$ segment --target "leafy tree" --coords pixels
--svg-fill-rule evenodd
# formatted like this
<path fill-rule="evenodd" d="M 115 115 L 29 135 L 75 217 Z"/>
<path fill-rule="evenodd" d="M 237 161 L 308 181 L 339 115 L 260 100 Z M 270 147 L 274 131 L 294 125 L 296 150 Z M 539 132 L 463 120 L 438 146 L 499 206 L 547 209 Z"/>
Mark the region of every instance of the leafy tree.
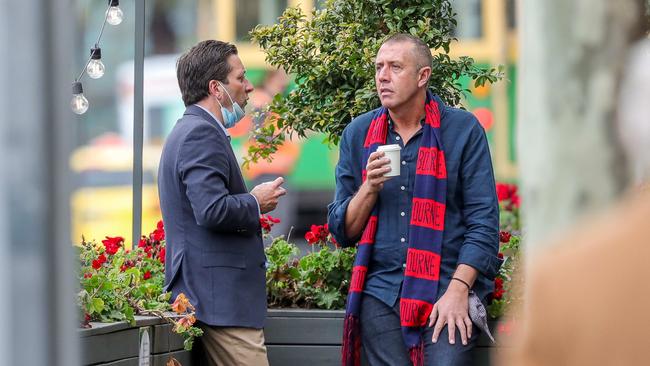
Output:
<path fill-rule="evenodd" d="M 286 135 L 296 134 L 304 138 L 311 132 L 325 132 L 329 143 L 337 143 L 341 132 L 353 117 L 380 105 L 375 89 L 373 60 L 383 40 L 393 33 L 409 33 L 424 40 L 434 52 L 430 88 L 448 104 L 459 105 L 463 93 L 467 93 L 458 81 L 461 76 L 468 76 L 478 85 L 496 82 L 500 77 L 500 69 L 483 69 L 476 66 L 471 57 L 462 57 L 453 61 L 448 54 L 450 45 L 453 40 L 452 32 L 456 24 L 450 0 L 326 0 L 324 10 L 314 10 L 309 20 L 299 8 L 288 8 L 274 25 L 257 27 L 251 31 L 251 38 L 265 51 L 267 62 L 276 67 L 281 67 L 295 77 L 297 86 L 287 97 L 277 96 L 269 107 L 272 123 L 267 123 L 255 131 L 256 143 L 249 148 L 249 160 L 256 161 L 259 157 L 268 158 L 284 140 Z"/>

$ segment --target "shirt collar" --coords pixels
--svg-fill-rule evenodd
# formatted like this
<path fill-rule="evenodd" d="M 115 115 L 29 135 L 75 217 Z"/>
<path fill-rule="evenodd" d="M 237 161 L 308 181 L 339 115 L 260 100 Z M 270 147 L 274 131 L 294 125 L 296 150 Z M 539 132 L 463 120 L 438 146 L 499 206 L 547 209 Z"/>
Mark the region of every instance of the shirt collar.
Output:
<path fill-rule="evenodd" d="M 216 117 L 214 114 L 207 109 L 202 106 L 198 104 L 193 104 L 196 106 L 202 109 L 208 113 L 217 123 L 217 124 L 223 131 L 228 139 L 230 139 L 230 135 L 228 131 L 223 125 Z"/>
<path fill-rule="evenodd" d="M 394 132 L 394 123 L 389 113 L 388 116 L 388 126 L 390 131 Z M 426 117 L 423 117 L 420 121 L 421 126 L 424 126 L 425 120 Z M 416 136 L 421 133 L 422 133 L 422 129 L 421 129 L 417 131 L 415 135 Z"/>

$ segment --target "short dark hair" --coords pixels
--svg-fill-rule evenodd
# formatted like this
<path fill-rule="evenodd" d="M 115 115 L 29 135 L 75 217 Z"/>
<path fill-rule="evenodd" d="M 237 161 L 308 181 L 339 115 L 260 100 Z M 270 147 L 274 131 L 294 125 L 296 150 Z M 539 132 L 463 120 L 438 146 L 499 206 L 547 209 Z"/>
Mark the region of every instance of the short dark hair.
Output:
<path fill-rule="evenodd" d="M 432 67 L 433 59 L 429 46 L 419 38 L 405 33 L 397 33 L 388 37 L 382 44 L 394 43 L 409 42 L 413 45 L 413 52 L 416 58 L 417 62 L 417 66 L 418 70 L 426 66 Z"/>
<path fill-rule="evenodd" d="M 177 61 L 176 68 L 177 78 L 185 107 L 194 104 L 202 100 L 209 95 L 208 90 L 208 85 L 211 80 L 217 80 L 227 85 L 227 77 L 231 70 L 231 68 L 227 61 L 230 56 L 237 53 L 237 49 L 235 45 L 225 42 L 214 40 L 207 40 L 198 43 L 181 56 Z"/>

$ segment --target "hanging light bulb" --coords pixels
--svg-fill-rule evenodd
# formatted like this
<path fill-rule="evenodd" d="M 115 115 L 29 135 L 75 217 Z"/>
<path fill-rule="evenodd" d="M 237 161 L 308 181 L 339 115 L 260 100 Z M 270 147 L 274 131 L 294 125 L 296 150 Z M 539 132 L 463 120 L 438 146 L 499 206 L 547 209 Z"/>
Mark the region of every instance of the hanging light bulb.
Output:
<path fill-rule="evenodd" d="M 91 78 L 96 79 L 100 78 L 104 75 L 105 71 L 105 67 L 101 60 L 101 48 L 97 47 L 91 49 L 91 59 L 86 68 L 87 73 Z"/>
<path fill-rule="evenodd" d="M 109 0 L 109 8 L 107 11 L 106 16 L 106 20 L 109 24 L 114 25 L 118 25 L 122 22 L 123 18 L 123 13 L 121 9 L 119 7 L 119 0 Z"/>
<path fill-rule="evenodd" d="M 83 90 L 81 82 L 73 82 L 72 89 L 73 97 L 71 101 L 71 108 L 73 112 L 80 115 L 85 113 L 88 109 L 89 105 L 88 101 L 83 94 Z"/>

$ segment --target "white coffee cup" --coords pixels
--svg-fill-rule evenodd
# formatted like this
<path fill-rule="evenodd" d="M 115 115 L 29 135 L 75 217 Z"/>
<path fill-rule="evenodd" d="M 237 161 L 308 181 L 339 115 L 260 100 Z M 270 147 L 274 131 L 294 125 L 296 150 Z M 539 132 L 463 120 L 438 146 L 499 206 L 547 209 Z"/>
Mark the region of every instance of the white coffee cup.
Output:
<path fill-rule="evenodd" d="M 390 160 L 390 165 L 391 170 L 383 175 L 386 177 L 400 176 L 400 153 L 401 147 L 397 144 L 391 144 L 389 145 L 382 145 L 377 148 L 377 152 L 385 152 L 385 157 Z"/>

